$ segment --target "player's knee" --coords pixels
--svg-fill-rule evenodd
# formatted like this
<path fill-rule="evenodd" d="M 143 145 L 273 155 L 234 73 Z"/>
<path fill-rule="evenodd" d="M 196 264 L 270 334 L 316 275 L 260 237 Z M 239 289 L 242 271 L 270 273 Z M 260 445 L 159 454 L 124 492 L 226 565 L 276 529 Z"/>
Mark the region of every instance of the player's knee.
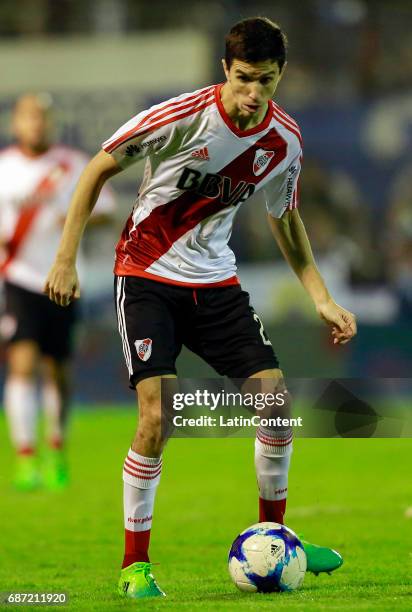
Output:
<path fill-rule="evenodd" d="M 254 399 L 254 408 L 256 413 L 264 423 L 264 426 L 273 431 L 274 435 L 278 432 L 282 432 L 287 426 L 283 420 L 289 419 L 291 414 L 291 398 L 284 380 L 282 371 L 279 369 L 270 369 L 261 371 L 248 378 L 242 389 L 243 394 L 252 395 Z"/>
<path fill-rule="evenodd" d="M 161 407 L 160 396 L 156 394 L 152 394 L 141 398 L 139 396 L 139 429 L 146 431 L 158 432 L 161 428 Z"/>
<path fill-rule="evenodd" d="M 160 413 L 161 397 L 161 389 L 159 381 L 154 379 L 149 378 L 142 381 L 137 385 L 137 393 L 140 415 L 148 413 L 152 413 L 158 410 Z"/>
<path fill-rule="evenodd" d="M 13 376 L 26 377 L 31 377 L 35 375 L 38 362 L 38 349 L 35 343 L 31 341 L 20 341 L 11 345 L 8 350 L 7 357 L 9 374 Z"/>
<path fill-rule="evenodd" d="M 158 411 L 160 412 L 161 400 L 160 392 L 155 391 L 151 390 L 144 393 L 139 393 L 138 399 L 139 409 L 139 413 L 146 413 Z"/>
<path fill-rule="evenodd" d="M 43 357 L 42 363 L 43 369 L 44 380 L 51 384 L 55 384 L 59 387 L 66 386 L 68 383 L 70 378 L 69 371 L 69 366 L 66 361 L 62 362 L 55 359 L 51 357 Z"/>
<path fill-rule="evenodd" d="M 249 377 L 251 379 L 255 379 L 255 378 L 274 382 L 283 380 L 284 376 L 282 370 L 278 368 L 273 368 L 271 369 L 261 370 L 257 372 Z"/>
<path fill-rule="evenodd" d="M 242 389 L 243 393 L 248 391 L 254 393 L 260 392 L 267 393 L 275 393 L 285 391 L 286 387 L 282 370 L 278 369 L 269 369 L 260 371 L 248 378 L 245 382 Z"/>

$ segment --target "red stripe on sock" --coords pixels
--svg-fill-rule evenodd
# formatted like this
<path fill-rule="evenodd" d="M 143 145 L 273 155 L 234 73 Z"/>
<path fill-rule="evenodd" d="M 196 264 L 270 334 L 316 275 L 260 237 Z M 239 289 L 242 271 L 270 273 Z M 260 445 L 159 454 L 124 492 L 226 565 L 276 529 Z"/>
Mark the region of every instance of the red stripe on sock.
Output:
<path fill-rule="evenodd" d="M 293 436 L 289 436 L 291 437 L 285 439 L 279 438 L 270 438 L 263 436 L 259 433 L 257 433 L 257 438 L 260 442 L 269 446 L 286 446 L 292 442 L 293 438 Z"/>
<path fill-rule="evenodd" d="M 162 466 L 158 467 L 159 468 L 155 471 L 148 471 L 140 468 L 136 468 L 132 465 L 126 460 L 124 464 L 124 468 L 129 470 L 129 473 L 132 473 L 136 475 L 136 476 L 141 475 L 145 477 L 152 478 L 153 478 L 159 474 L 162 470 Z"/>
<path fill-rule="evenodd" d="M 279 500 L 265 500 L 259 497 L 259 522 L 275 522 L 280 524 L 284 524 L 284 516 L 286 508 L 286 498 Z"/>
<path fill-rule="evenodd" d="M 157 463 L 153 464 L 146 464 L 135 460 L 128 455 L 126 459 L 127 460 L 133 464 L 137 465 L 149 470 L 155 470 L 162 462 L 161 458 Z"/>
<path fill-rule="evenodd" d="M 124 466 L 123 468 L 124 472 L 128 473 L 128 474 L 140 479 L 149 480 L 155 479 L 161 472 L 161 469 L 157 470 L 159 471 L 150 476 L 142 475 L 141 473 L 132 471 L 126 468 L 128 467 Z"/>
<path fill-rule="evenodd" d="M 148 550 L 149 546 L 151 530 L 139 531 L 136 532 L 125 529 L 125 552 L 122 567 L 123 568 L 127 567 L 133 563 L 138 562 L 149 562 Z"/>

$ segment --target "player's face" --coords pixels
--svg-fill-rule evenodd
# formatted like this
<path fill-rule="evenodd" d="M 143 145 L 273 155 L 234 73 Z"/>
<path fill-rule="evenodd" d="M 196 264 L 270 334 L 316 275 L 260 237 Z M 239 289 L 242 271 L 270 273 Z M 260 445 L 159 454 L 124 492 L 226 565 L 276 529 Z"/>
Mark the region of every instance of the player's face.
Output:
<path fill-rule="evenodd" d="M 267 60 L 254 63 L 249 63 L 238 59 L 234 59 L 229 70 L 224 59 L 223 66 L 235 107 L 239 115 L 245 119 L 260 116 L 266 113 L 268 101 L 273 97 L 283 72 L 279 68 L 277 61 Z"/>
<path fill-rule="evenodd" d="M 35 152 L 43 150 L 48 147 L 51 128 L 50 116 L 48 111 L 36 96 L 27 96 L 20 99 L 16 104 L 13 117 L 13 130 L 19 144 L 27 150 Z"/>

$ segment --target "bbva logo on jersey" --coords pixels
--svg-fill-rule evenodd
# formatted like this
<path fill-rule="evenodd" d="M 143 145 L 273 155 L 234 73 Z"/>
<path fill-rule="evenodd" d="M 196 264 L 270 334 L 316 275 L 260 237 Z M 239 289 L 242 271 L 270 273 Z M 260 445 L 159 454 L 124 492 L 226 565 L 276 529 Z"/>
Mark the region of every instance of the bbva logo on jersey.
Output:
<path fill-rule="evenodd" d="M 178 189 L 187 190 L 192 190 L 202 196 L 212 199 L 219 198 L 223 204 L 235 206 L 243 202 L 251 196 L 255 190 L 255 184 L 241 180 L 234 184 L 231 177 L 212 173 L 207 173 L 204 177 L 200 171 L 185 167 L 177 183 Z"/>
<path fill-rule="evenodd" d="M 146 338 L 147 339 L 136 340 L 134 343 L 137 353 L 138 357 L 143 361 L 147 361 L 150 357 L 152 352 L 152 339 Z"/>
<path fill-rule="evenodd" d="M 256 150 L 253 166 L 253 172 L 255 176 L 260 176 L 264 171 L 267 165 L 276 153 L 273 151 L 268 151 L 261 148 Z"/>

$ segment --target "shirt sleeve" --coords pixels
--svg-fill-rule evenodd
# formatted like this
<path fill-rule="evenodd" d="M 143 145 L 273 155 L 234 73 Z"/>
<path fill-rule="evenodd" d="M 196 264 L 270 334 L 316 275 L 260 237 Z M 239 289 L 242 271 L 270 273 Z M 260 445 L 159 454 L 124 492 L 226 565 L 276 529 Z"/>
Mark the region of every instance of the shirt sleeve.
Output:
<path fill-rule="evenodd" d="M 165 113 L 160 112 L 157 105 L 136 115 L 117 130 L 109 139 L 102 143 L 102 148 L 113 156 L 121 168 L 126 168 L 136 162 L 150 156 L 161 153 L 164 149 L 170 145 L 174 137 L 175 131 L 173 122 L 169 120 Z"/>
<path fill-rule="evenodd" d="M 285 171 L 275 177 L 267 183 L 263 189 L 267 211 L 273 218 L 281 218 L 286 210 L 292 210 L 297 208 L 299 203 L 299 180 L 301 168 L 302 156 L 302 151 L 300 150 L 298 155 L 291 161 Z"/>

